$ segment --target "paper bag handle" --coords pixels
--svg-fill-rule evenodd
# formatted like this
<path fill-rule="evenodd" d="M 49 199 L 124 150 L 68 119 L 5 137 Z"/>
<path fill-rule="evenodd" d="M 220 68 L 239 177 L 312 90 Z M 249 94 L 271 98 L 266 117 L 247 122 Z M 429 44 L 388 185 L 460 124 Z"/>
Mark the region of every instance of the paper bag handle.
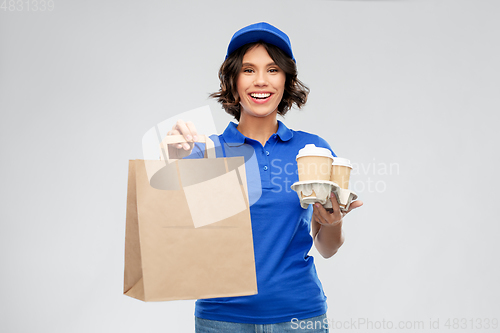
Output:
<path fill-rule="evenodd" d="M 168 144 L 171 144 L 189 142 L 181 135 L 169 135 L 164 138 L 160 144 L 160 149 L 163 149 L 165 152 L 165 156 L 167 160 L 171 160 L 168 154 Z M 197 140 L 193 140 L 196 142 L 205 143 L 205 157 L 210 158 L 215 158 L 215 154 L 214 143 L 208 136 L 202 135 L 197 135 Z"/>

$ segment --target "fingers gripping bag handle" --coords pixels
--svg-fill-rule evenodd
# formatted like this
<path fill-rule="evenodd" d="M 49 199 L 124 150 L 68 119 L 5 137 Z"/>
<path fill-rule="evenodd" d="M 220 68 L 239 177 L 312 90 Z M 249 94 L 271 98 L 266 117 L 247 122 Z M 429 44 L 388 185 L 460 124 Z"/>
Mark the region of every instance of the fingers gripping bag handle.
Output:
<path fill-rule="evenodd" d="M 162 160 L 164 155 L 167 161 L 173 160 L 169 157 L 168 148 L 168 144 L 172 144 L 188 142 L 182 135 L 169 135 L 164 138 L 160 144 L 160 150 L 164 151 L 165 155 L 161 154 Z M 205 151 L 204 156 L 207 158 L 216 158 L 215 154 L 214 143 L 208 136 L 202 135 L 197 135 L 197 140 L 193 141 L 196 142 L 205 143 Z"/>

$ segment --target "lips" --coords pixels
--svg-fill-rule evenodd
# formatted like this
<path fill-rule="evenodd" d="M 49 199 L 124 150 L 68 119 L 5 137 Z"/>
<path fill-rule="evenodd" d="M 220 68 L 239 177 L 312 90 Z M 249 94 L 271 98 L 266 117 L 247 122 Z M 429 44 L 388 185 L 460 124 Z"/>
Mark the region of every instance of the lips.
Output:
<path fill-rule="evenodd" d="M 269 92 L 254 92 L 249 94 L 250 97 L 253 102 L 259 104 L 263 104 L 270 100 L 270 99 L 273 94 Z"/>
<path fill-rule="evenodd" d="M 259 99 L 263 99 L 267 98 L 271 96 L 271 93 L 265 92 L 263 93 L 250 93 L 250 96 L 253 98 Z"/>

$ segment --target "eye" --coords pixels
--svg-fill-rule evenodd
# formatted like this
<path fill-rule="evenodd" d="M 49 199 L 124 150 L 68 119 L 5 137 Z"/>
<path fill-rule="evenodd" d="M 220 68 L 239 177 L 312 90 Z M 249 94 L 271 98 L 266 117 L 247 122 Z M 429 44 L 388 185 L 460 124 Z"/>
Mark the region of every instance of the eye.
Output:
<path fill-rule="evenodd" d="M 245 73 L 252 73 L 253 71 L 253 69 L 249 68 L 244 68 L 243 71 Z"/>
<path fill-rule="evenodd" d="M 279 72 L 280 71 L 276 68 L 272 68 L 268 70 L 270 71 L 268 72 L 275 73 Z"/>

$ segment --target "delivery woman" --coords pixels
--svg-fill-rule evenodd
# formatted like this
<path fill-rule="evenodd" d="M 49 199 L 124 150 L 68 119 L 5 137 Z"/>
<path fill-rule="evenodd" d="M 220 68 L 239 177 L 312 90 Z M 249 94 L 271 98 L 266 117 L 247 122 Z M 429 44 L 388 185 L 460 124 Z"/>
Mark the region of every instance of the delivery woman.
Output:
<path fill-rule="evenodd" d="M 317 135 L 289 129 L 276 118 L 278 114 L 283 115 L 294 105 L 299 108 L 305 104 L 309 89 L 298 80 L 295 60 L 288 36 L 272 25 L 263 22 L 248 26 L 236 32 L 229 43 L 226 58 L 219 71 L 220 90 L 210 96 L 218 99 L 224 109 L 236 119 L 237 123 L 231 122 L 222 134 L 214 137 L 216 144 L 221 147 L 219 154 L 235 154 L 243 145 L 252 147 L 258 164 L 261 190 L 260 197 L 250 206 L 257 278 L 258 294 L 249 296 L 218 298 L 197 300 L 195 312 L 197 332 L 328 332 L 328 326 L 326 297 L 316 272 L 313 257 L 308 255 L 313 243 L 321 255 L 326 258 L 333 256 L 344 242 L 342 227 L 344 214 L 340 210 L 333 194 L 332 198 L 333 212 L 329 213 L 319 204 L 303 209 L 295 192 L 290 189 L 290 185 L 298 180 L 295 158 L 299 150 L 309 143 L 331 150 L 329 144 Z M 168 135 L 182 135 L 191 143 L 197 134 L 194 123 L 179 120 Z M 170 151 L 178 156 L 199 154 L 192 144 L 184 143 L 170 147 Z M 355 201 L 350 205 L 350 210 L 361 206 L 363 202 Z"/>

